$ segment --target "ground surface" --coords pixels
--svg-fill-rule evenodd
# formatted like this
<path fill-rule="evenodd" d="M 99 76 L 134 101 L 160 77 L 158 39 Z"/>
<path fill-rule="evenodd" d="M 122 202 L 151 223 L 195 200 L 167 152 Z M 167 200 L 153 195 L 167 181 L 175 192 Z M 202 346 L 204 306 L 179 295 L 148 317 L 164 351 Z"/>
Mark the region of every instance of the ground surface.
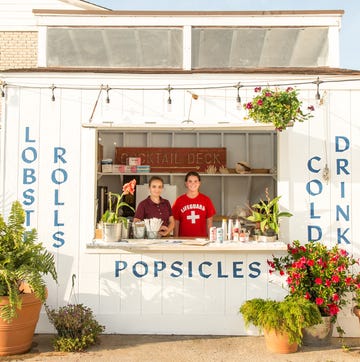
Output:
<path fill-rule="evenodd" d="M 92 347 L 87 352 L 79 353 L 70 353 L 54 352 L 51 342 L 53 335 L 47 334 L 35 335 L 32 348 L 27 354 L 5 357 L 0 357 L 0 361 L 30 361 L 45 362 L 52 361 L 73 362 L 77 361 L 86 362 L 90 361 L 123 362 L 131 361 L 152 362 L 200 362 L 204 361 L 231 362 L 240 361 L 249 362 L 278 361 L 325 362 L 360 361 L 360 338 L 344 338 L 345 344 L 349 346 L 349 351 L 342 350 L 342 341 L 338 338 L 332 338 L 331 346 L 323 347 L 301 347 L 298 352 L 291 354 L 275 354 L 267 351 L 263 337 L 227 336 L 191 336 L 157 335 L 101 335 L 100 344 Z"/>

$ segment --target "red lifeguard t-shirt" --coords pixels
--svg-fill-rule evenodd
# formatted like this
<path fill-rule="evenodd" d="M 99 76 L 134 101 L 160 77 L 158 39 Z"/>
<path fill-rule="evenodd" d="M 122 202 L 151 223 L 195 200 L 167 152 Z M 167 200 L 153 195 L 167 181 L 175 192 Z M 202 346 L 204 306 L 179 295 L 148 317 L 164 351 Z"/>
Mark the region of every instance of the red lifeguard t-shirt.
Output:
<path fill-rule="evenodd" d="M 213 216 L 216 212 L 215 208 L 210 198 L 203 194 L 199 193 L 197 197 L 193 198 L 190 198 L 185 194 L 178 197 L 172 207 L 172 210 L 174 218 L 179 221 L 179 236 L 190 237 L 208 237 L 207 223 L 207 219 Z"/>

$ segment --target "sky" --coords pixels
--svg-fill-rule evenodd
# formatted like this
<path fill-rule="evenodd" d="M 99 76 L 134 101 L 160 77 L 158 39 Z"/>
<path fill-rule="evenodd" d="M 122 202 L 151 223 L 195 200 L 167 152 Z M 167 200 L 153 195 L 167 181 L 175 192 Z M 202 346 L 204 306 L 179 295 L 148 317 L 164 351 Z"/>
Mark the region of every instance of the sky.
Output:
<path fill-rule="evenodd" d="M 342 18 L 342 26 L 340 32 L 340 68 L 360 70 L 360 41 L 357 39 L 360 34 L 360 0 L 258 0 L 254 1 L 244 0 L 154 0 L 88 0 L 89 2 L 115 10 L 174 10 L 221 11 L 237 11 L 260 10 L 344 10 L 345 12 Z"/>

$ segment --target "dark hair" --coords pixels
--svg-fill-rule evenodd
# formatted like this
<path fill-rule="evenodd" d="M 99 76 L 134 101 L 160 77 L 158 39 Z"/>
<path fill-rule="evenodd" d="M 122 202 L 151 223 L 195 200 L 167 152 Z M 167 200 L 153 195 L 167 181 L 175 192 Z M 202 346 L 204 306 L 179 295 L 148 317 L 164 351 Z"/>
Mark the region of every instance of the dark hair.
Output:
<path fill-rule="evenodd" d="M 163 186 L 164 184 L 164 182 L 162 178 L 158 176 L 152 176 L 149 181 L 148 184 L 150 188 L 152 182 L 158 180 L 159 182 L 160 180 Z"/>
<path fill-rule="evenodd" d="M 198 178 L 199 181 L 201 181 L 201 178 L 198 172 L 194 171 L 191 171 L 187 173 L 185 177 L 185 182 L 187 182 L 187 181 L 190 176 L 194 176 Z"/>

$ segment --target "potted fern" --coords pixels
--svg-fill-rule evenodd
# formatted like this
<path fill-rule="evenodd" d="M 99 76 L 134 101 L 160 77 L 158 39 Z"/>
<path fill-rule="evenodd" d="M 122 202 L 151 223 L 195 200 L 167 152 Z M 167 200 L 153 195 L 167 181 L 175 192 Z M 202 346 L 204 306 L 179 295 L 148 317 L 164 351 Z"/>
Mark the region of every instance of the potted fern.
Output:
<path fill-rule="evenodd" d="M 30 349 L 35 328 L 38 320 L 41 307 L 47 296 L 47 289 L 43 276 L 49 274 L 53 279 L 57 280 L 54 257 L 37 239 L 37 229 L 26 230 L 24 225 L 25 219 L 25 212 L 19 201 L 14 201 L 12 205 L 7 223 L 0 214 L 0 355 L 7 355 L 23 353 Z"/>
<path fill-rule="evenodd" d="M 284 300 L 280 301 L 258 298 L 245 301 L 241 306 L 239 310 L 243 317 L 246 327 L 252 324 L 264 332 L 266 345 L 271 352 L 282 353 L 292 353 L 297 351 L 298 347 L 302 342 L 303 328 L 311 326 L 321 322 L 321 316 L 319 310 L 315 304 L 303 298 L 294 298 L 288 295 Z"/>

